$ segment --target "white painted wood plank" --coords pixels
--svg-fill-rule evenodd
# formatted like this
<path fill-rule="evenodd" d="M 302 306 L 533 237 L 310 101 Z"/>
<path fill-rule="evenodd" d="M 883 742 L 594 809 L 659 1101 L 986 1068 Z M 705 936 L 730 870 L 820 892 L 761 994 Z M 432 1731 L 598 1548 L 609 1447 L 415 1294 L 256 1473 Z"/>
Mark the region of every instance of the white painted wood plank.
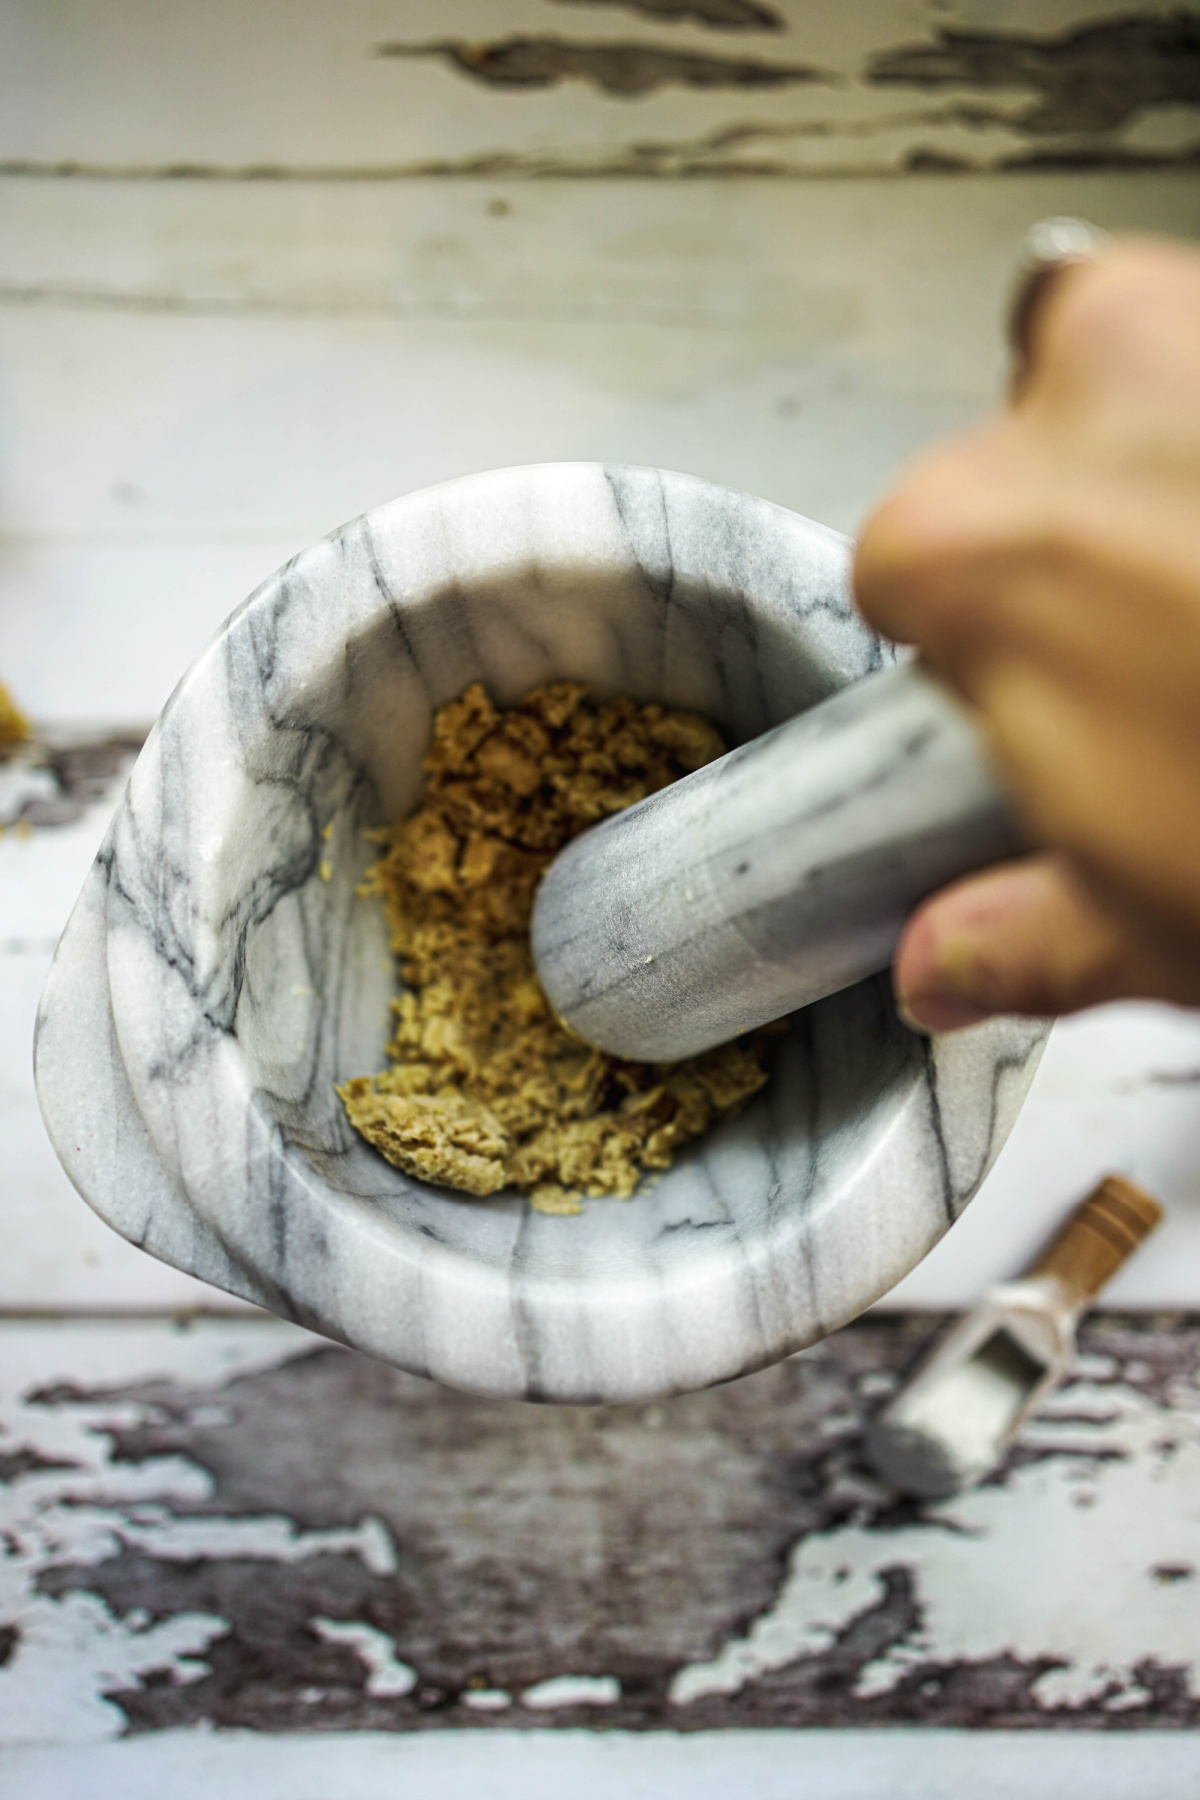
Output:
<path fill-rule="evenodd" d="M 147 172 L 321 169 L 343 175 L 495 167 L 531 171 L 665 173 L 749 169 L 786 173 L 904 168 L 915 155 L 986 167 L 1048 150 L 1089 155 L 1186 151 L 1198 137 L 1194 111 L 1172 101 L 1170 79 L 1146 80 L 1147 53 L 1091 62 L 1086 48 L 1066 53 L 1075 96 L 1098 81 L 1111 99 L 1114 67 L 1129 67 L 1138 103 L 1109 123 L 1103 106 L 1037 122 L 1061 93 L 1062 51 L 1043 68 L 1037 40 L 1162 12 L 1155 0 L 1003 0 L 987 6 L 864 0 L 851 7 L 815 7 L 803 0 L 771 0 L 783 31 L 728 33 L 691 20 L 653 18 L 634 3 L 560 5 L 543 0 L 354 0 L 333 10 L 316 0 L 292 0 L 284 19 L 270 0 L 215 0 L 200 13 L 180 1 L 126 0 L 97 9 L 83 0 L 9 0 L 0 65 L 0 159 L 46 167 L 74 164 Z M 932 50 L 947 27 L 1001 42 L 978 70 L 970 55 L 950 53 L 962 79 L 896 81 L 914 50 Z M 540 82 L 494 66 L 515 37 L 552 60 Z M 1002 39 L 1017 33 L 1033 40 L 1032 54 L 1005 55 Z M 594 58 L 615 46 L 625 52 L 616 74 Z M 871 79 L 881 58 L 891 66 L 891 82 Z M 566 71 L 552 67 L 564 46 L 572 53 Z M 777 85 L 763 85 L 763 70 L 781 72 Z"/>
<path fill-rule="evenodd" d="M 1200 1782 L 1200 1733 L 1085 1734 L 1068 1732 L 976 1733 L 919 1730 L 789 1731 L 630 1734 L 494 1732 L 476 1738 L 435 1734 L 406 1738 L 377 1733 L 255 1735 L 179 1731 L 97 1747 L 0 1751 L 0 1772 L 8 1800 L 206 1800 L 214 1793 L 226 1800 L 430 1800 L 460 1800 L 468 1792 L 485 1800 L 558 1800 L 565 1791 L 579 1800 L 726 1800 L 731 1792 L 753 1791 L 758 1800 L 960 1800 L 965 1792 L 975 1800 L 1059 1800 L 1065 1795 L 1104 1800 L 1193 1800 Z"/>
<path fill-rule="evenodd" d="M 1030 223 L 1058 210 L 1084 213 L 1109 229 L 1200 234 L 1200 199 L 1191 174 L 1067 170 L 956 183 L 931 176 L 787 185 L 752 177 L 726 182 L 432 180 L 335 187 L 322 182 L 146 183 L 108 179 L 43 180 L 0 175 L 0 301 L 186 315 L 196 313 L 508 323 L 778 329 L 794 352 L 846 343 L 860 355 L 908 366 L 910 386 L 993 380 L 1000 367 L 997 337 L 1016 251 Z M 173 395 L 150 386 L 128 396 L 138 419 L 170 406 Z M 75 362 L 60 373 L 63 389 L 87 370 Z"/>
<path fill-rule="evenodd" d="M 1114 226 L 1200 231 L 1200 190 L 1189 178 L 1095 175 L 983 181 L 828 184 L 529 184 L 500 193 L 462 182 L 356 190 L 335 207 L 323 189 L 253 187 L 212 190 L 6 182 L 0 195 L 15 228 L 0 238 L 3 280 L 50 300 L 0 303 L 7 477 L 0 503 L 0 668 L 33 712 L 47 718 L 148 719 L 220 619 L 287 554 L 366 507 L 451 474 L 527 461 L 600 457 L 680 468 L 764 495 L 849 529 L 903 459 L 922 444 L 974 417 L 997 391 L 1003 368 L 999 321 L 1020 234 L 1045 211 L 1078 210 Z"/>

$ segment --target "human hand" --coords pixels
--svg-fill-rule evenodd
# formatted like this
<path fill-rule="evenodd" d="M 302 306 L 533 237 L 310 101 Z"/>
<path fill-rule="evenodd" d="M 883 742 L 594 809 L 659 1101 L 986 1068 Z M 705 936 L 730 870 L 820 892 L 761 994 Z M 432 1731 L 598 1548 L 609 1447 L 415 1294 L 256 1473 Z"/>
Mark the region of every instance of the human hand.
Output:
<path fill-rule="evenodd" d="M 1138 996 L 1200 1004 L 1200 254 L 1165 242 L 1127 240 L 1055 275 L 1032 317 L 1028 366 L 1017 397 L 1003 415 L 918 461 L 866 523 L 855 563 L 855 586 L 864 615 L 888 637 L 917 645 L 926 663 L 968 701 L 1036 852 L 960 882 L 926 901 L 910 919 L 897 950 L 893 976 L 901 1008 L 923 1030 L 952 1030 L 1000 1011 L 1054 1015 L 1105 1000 Z"/>

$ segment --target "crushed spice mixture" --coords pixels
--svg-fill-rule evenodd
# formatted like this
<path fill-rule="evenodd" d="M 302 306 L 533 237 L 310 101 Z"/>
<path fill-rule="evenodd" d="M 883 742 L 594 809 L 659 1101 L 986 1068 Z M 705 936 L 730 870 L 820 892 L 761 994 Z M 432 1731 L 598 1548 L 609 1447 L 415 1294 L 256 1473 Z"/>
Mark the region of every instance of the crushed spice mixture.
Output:
<path fill-rule="evenodd" d="M 515 1187 L 542 1213 L 579 1213 L 581 1196 L 630 1197 L 643 1173 L 668 1169 L 677 1149 L 738 1108 L 766 1082 L 766 1036 L 757 1033 L 675 1065 L 645 1065 L 609 1057 L 570 1034 L 552 1013 L 535 976 L 528 932 L 537 882 L 557 851 L 579 832 L 718 757 L 726 748 L 718 732 L 699 716 L 621 698 L 595 705 L 579 683 L 542 685 L 506 711 L 496 709 L 479 683 L 436 713 L 423 795 L 415 811 L 382 834 L 387 851 L 369 873 L 363 891 L 382 896 L 402 979 L 387 1071 L 351 1080 L 338 1089 L 352 1124 L 391 1162 L 413 1176 L 479 1197 Z"/>
<path fill-rule="evenodd" d="M 5 760 L 30 739 L 32 734 L 29 722 L 19 710 L 6 687 L 0 682 L 0 761 Z"/>

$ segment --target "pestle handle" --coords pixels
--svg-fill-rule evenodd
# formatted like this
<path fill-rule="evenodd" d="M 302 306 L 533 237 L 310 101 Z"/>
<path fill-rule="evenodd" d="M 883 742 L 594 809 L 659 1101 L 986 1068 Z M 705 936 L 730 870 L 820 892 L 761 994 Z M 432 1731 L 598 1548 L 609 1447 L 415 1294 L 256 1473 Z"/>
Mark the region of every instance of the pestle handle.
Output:
<path fill-rule="evenodd" d="M 578 837 L 551 864 L 539 890 L 532 926 L 533 953 L 543 988 L 560 1018 L 583 1039 L 630 1060 L 673 1061 L 703 1051 L 884 969 L 913 906 L 947 882 L 1016 852 L 1020 836 L 966 709 L 916 662 L 875 673 Z"/>
<path fill-rule="evenodd" d="M 1161 1204 L 1122 1176 L 1109 1175 L 1072 1212 L 1059 1232 L 1028 1273 L 1034 1278 L 1052 1277 L 1059 1285 L 1069 1306 L 1079 1312 L 1097 1295 L 1143 1240 L 1157 1227 L 1163 1216 Z"/>

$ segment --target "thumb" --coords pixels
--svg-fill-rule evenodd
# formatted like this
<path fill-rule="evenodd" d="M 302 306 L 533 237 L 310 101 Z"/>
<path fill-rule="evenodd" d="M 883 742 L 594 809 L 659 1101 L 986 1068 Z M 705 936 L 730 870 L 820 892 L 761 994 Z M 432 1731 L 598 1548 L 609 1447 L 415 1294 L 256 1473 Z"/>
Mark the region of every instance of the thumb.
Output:
<path fill-rule="evenodd" d="M 1042 852 L 960 881 L 927 900 L 908 921 L 894 957 L 893 980 L 900 1013 L 915 1028 L 935 1034 L 957 1030 L 999 1013 L 1053 1016 L 1116 998 L 1174 998 L 1180 975 L 1127 917 L 1105 903 L 1063 855 Z"/>

